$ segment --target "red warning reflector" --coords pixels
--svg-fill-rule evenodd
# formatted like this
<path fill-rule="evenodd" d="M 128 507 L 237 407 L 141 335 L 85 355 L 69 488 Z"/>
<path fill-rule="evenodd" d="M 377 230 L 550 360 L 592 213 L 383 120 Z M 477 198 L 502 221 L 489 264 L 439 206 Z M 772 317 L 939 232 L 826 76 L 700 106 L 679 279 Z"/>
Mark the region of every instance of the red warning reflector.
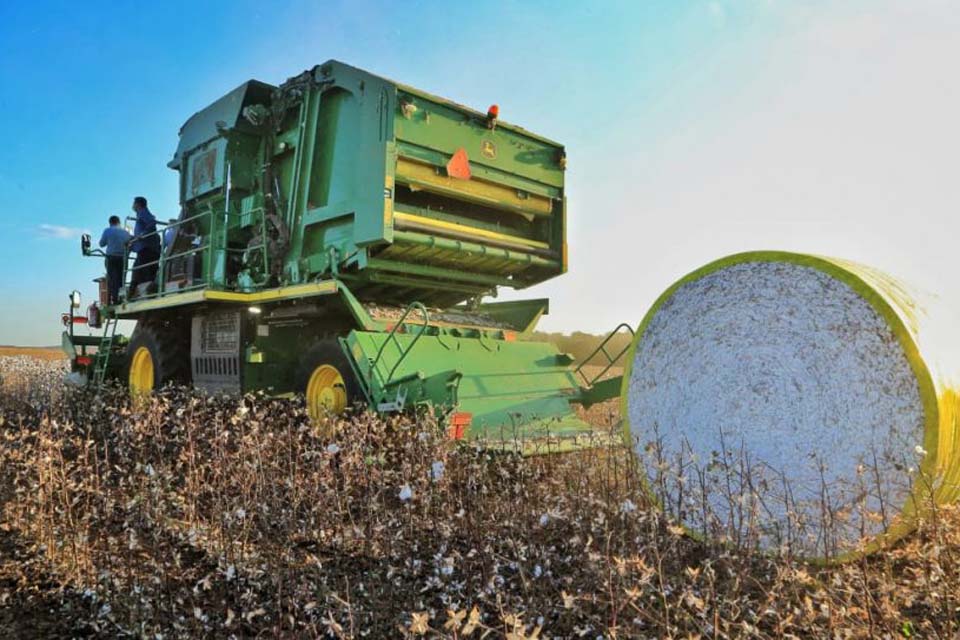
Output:
<path fill-rule="evenodd" d="M 450 438 L 456 440 L 463 439 L 466 431 L 472 421 L 472 413 L 466 412 L 455 412 L 450 415 L 448 422 L 448 434 Z"/>
<path fill-rule="evenodd" d="M 89 366 L 92 362 L 92 358 L 89 356 L 76 356 L 76 364 L 82 366 Z"/>
<path fill-rule="evenodd" d="M 455 178 L 467 180 L 471 179 L 471 174 L 468 156 L 464 148 L 461 147 L 455 152 L 446 166 L 448 176 Z"/>

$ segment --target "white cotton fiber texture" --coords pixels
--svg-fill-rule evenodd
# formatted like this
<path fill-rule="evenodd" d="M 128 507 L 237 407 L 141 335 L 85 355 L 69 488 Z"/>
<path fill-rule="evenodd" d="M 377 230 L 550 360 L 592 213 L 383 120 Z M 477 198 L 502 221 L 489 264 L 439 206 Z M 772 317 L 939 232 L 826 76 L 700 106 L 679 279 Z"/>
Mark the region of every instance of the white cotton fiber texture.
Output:
<path fill-rule="evenodd" d="M 922 466 L 925 483 L 942 483 L 945 475 L 928 449 L 938 447 L 937 390 L 895 305 L 848 264 L 795 254 L 765 252 L 735 256 L 713 263 L 682 280 L 664 294 L 644 320 L 631 351 L 622 402 L 631 443 L 644 464 L 649 489 L 670 516 L 685 525 L 691 534 L 744 546 L 778 550 L 809 557 L 843 558 L 905 527 L 905 506 L 915 500 Z"/>

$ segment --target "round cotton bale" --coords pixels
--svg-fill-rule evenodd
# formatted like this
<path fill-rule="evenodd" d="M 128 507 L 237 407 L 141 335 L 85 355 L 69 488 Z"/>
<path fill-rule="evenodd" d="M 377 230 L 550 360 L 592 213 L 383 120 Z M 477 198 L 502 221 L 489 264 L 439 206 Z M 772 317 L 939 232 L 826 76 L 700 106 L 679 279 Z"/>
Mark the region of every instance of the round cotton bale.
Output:
<path fill-rule="evenodd" d="M 756 252 L 730 256 L 707 265 L 676 282 L 658 299 L 643 319 L 627 358 L 621 402 L 627 437 L 643 464 L 649 493 L 692 534 L 742 547 L 784 551 L 803 557 L 833 560 L 849 558 L 902 536 L 935 504 L 957 499 L 959 474 L 957 394 L 933 374 L 918 346 L 916 306 L 895 281 L 872 269 L 844 261 L 782 252 Z"/>

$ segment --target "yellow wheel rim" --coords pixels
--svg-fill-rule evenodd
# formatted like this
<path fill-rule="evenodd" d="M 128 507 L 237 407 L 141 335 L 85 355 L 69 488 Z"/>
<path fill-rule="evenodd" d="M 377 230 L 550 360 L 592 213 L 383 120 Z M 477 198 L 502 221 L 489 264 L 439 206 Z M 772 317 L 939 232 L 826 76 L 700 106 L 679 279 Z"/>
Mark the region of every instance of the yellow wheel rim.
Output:
<path fill-rule="evenodd" d="M 136 396 L 141 396 L 152 391 L 154 387 L 154 366 L 151 353 L 147 347 L 141 346 L 135 351 L 130 364 L 128 383 L 131 395 Z"/>
<path fill-rule="evenodd" d="M 308 412 L 311 419 L 318 420 L 328 414 L 341 414 L 346 410 L 348 401 L 343 377 L 337 368 L 328 364 L 324 364 L 317 367 L 313 372 L 309 380 L 306 391 L 306 400 Z"/>

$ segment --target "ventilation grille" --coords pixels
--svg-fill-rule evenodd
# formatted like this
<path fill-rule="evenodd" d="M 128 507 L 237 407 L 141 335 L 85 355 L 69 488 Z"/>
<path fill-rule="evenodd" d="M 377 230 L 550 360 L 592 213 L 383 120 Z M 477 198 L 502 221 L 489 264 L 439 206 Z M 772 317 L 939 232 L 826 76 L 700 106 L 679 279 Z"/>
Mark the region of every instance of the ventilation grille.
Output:
<path fill-rule="evenodd" d="M 240 367 L 239 358 L 235 356 L 201 356 L 193 358 L 193 372 L 194 378 L 210 376 L 223 377 L 230 377 L 239 376 L 240 372 Z"/>
<path fill-rule="evenodd" d="M 242 343 L 240 313 L 235 311 L 194 317 L 192 325 L 191 356 L 192 377 L 194 386 L 212 393 L 218 392 L 239 393 L 242 386 L 242 363 L 241 359 Z"/>

